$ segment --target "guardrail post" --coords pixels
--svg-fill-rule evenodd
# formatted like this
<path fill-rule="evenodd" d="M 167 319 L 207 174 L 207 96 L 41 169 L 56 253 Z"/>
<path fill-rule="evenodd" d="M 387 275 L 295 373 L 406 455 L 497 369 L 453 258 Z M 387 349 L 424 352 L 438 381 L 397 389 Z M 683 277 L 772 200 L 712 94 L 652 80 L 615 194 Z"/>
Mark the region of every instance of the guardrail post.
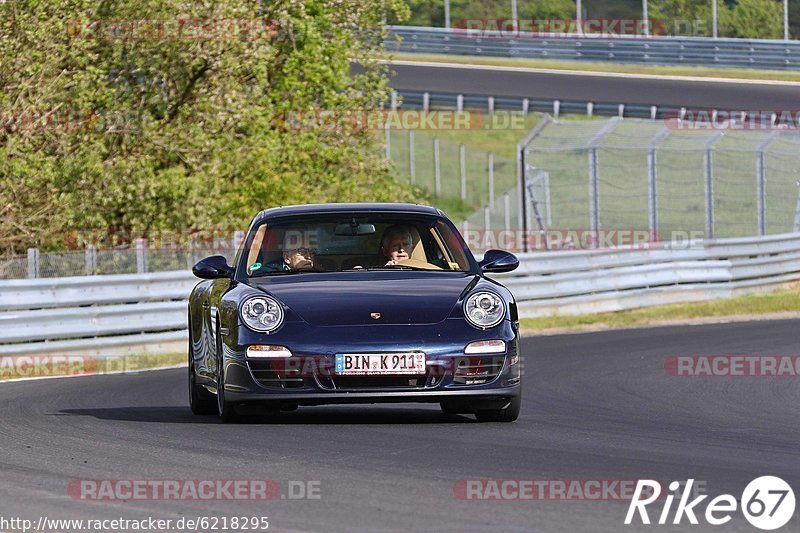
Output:
<path fill-rule="evenodd" d="M 493 152 L 488 152 L 488 182 L 489 200 L 489 204 L 493 205 L 495 197 L 494 184 L 494 156 Z"/>
<path fill-rule="evenodd" d="M 391 103 L 390 103 L 392 111 L 396 111 L 398 106 L 398 92 L 393 90 L 391 93 Z"/>
<path fill-rule="evenodd" d="M 529 112 L 529 100 L 528 98 L 524 98 L 522 102 L 522 110 L 523 114 L 527 115 Z"/>
<path fill-rule="evenodd" d="M 560 101 L 558 100 L 554 100 L 553 103 L 553 114 L 555 119 L 559 118 L 560 112 Z"/>
<path fill-rule="evenodd" d="M 428 92 L 424 92 L 423 95 L 423 110 L 424 112 L 428 112 L 430 108 L 430 93 Z"/>
<path fill-rule="evenodd" d="M 459 94 L 456 99 L 457 111 L 462 112 L 464 109 L 464 98 L 463 94 Z"/>
<path fill-rule="evenodd" d="M 27 262 L 28 278 L 32 279 L 40 277 L 39 250 L 36 248 L 27 248 Z"/>
<path fill-rule="evenodd" d="M 409 132 L 409 165 L 410 183 L 414 184 L 416 180 L 415 155 L 415 133 L 412 128 Z"/>
<path fill-rule="evenodd" d="M 586 107 L 586 112 L 588 117 L 592 117 L 593 115 L 594 108 L 594 104 L 591 102 L 587 102 Z"/>
<path fill-rule="evenodd" d="M 653 105 L 650 109 L 651 120 L 656 120 L 657 116 L 657 106 Z"/>
<path fill-rule="evenodd" d="M 91 275 L 95 274 L 97 267 L 97 251 L 95 246 L 91 244 L 87 244 L 85 248 L 85 271 L 86 275 Z"/>
<path fill-rule="evenodd" d="M 487 99 L 488 113 L 493 114 L 495 110 L 495 97 L 490 95 Z"/>
<path fill-rule="evenodd" d="M 618 107 L 618 117 L 620 118 L 624 118 L 624 113 L 625 105 L 623 104 L 619 104 Z"/>
<path fill-rule="evenodd" d="M 466 160 L 466 146 L 462 143 L 459 147 L 460 176 L 461 180 L 461 192 L 460 196 L 462 200 L 466 200 L 467 194 L 467 183 Z"/>
<path fill-rule="evenodd" d="M 145 238 L 137 238 L 135 241 L 135 245 L 137 268 L 137 273 L 144 273 L 148 272 L 147 257 L 147 244 Z"/>
<path fill-rule="evenodd" d="M 450 4 L 450 0 L 444 0 L 444 12 L 445 24 L 445 28 L 450 28 L 451 26 Z"/>
<path fill-rule="evenodd" d="M 435 195 L 437 198 L 441 196 L 441 173 L 440 150 L 440 141 L 438 136 L 433 138 L 434 156 L 434 163 L 435 181 L 434 185 L 435 191 Z"/>

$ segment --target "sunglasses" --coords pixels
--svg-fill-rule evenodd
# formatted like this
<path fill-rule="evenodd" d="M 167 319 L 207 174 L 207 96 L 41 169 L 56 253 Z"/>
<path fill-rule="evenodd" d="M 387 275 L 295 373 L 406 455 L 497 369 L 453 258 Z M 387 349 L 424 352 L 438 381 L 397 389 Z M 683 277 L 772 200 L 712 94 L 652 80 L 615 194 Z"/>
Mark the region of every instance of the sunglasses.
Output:
<path fill-rule="evenodd" d="M 317 250 L 313 248 L 309 248 L 304 247 L 300 248 L 294 249 L 289 252 L 291 254 L 300 254 L 305 256 L 314 255 L 317 253 Z"/>

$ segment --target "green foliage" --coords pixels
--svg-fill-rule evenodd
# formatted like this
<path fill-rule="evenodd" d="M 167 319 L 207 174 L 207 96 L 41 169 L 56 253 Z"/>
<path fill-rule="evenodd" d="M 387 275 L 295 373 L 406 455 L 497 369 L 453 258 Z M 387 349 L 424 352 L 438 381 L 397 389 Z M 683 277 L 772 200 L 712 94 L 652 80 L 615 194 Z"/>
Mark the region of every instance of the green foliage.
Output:
<path fill-rule="evenodd" d="M 769 39 L 780 39 L 783 35 L 783 8 L 781 0 L 739 0 L 732 9 L 721 9 L 720 26 L 720 34 L 727 37 Z"/>
<path fill-rule="evenodd" d="M 453 26 L 464 27 L 463 20 L 468 19 L 508 19 L 512 17 L 510 0 L 451 0 L 451 22 Z M 543 19 L 547 18 L 564 19 L 571 19 L 575 17 L 575 5 L 574 0 L 519 0 L 518 5 L 518 16 L 522 19 Z M 444 2 L 440 0 L 406 0 L 410 10 L 410 16 L 406 23 L 410 25 L 423 26 L 443 27 L 445 22 L 444 15 Z M 398 20 L 389 20 L 394 24 Z"/>
<path fill-rule="evenodd" d="M 302 131 L 285 127 L 284 114 L 300 110 L 374 108 L 387 99 L 386 67 L 376 61 L 384 37 L 382 8 L 401 18 L 408 12 L 400 0 L 324 0 L 253 2 L 243 0 L 186 2 L 175 0 L 128 0 L 96 3 L 85 0 L 19 0 L 0 4 L 0 89 L 0 128 L 0 209 L 5 223 L 0 229 L 0 245 L 5 252 L 19 252 L 28 246 L 59 247 L 67 229 L 242 228 L 259 209 L 280 204 L 321 201 L 416 200 L 420 194 L 392 180 L 375 135 L 364 130 Z M 224 26 L 211 38 L 100 38 L 90 20 L 169 21 L 192 19 L 248 21 L 270 19 L 278 22 L 261 33 L 242 34 L 243 21 L 238 27 Z M 49 113 L 49 119 L 39 119 L 33 124 L 10 119 L 24 113 Z M 350 75 L 350 60 L 358 60 L 364 67 L 359 75 Z"/>

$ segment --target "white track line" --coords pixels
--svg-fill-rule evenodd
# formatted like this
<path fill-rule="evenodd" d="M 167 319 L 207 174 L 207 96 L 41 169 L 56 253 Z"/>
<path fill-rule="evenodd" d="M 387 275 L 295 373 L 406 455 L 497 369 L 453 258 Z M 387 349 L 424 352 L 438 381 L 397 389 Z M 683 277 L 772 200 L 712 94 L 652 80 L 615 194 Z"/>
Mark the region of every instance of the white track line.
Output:
<path fill-rule="evenodd" d="M 730 78 L 722 78 L 669 75 L 656 75 L 567 70 L 542 68 L 504 66 L 418 61 L 398 60 L 378 60 L 382 64 L 406 66 L 414 66 L 459 69 L 475 70 L 517 72 L 526 73 L 555 74 L 589 77 L 599 77 L 629 79 L 651 79 L 669 81 L 680 81 L 727 84 L 769 85 L 778 86 L 800 87 L 800 82 L 795 81 L 761 80 Z"/>
<path fill-rule="evenodd" d="M 100 376 L 126 374 L 136 374 L 144 372 L 167 370 L 182 368 L 186 368 L 188 364 L 178 364 L 170 366 L 153 368 L 142 369 L 133 371 L 131 370 L 124 370 L 96 373 L 71 374 L 51 376 L 42 376 L 19 378 L 0 380 L 0 385 L 7 383 L 39 380 L 82 377 L 93 376 Z"/>

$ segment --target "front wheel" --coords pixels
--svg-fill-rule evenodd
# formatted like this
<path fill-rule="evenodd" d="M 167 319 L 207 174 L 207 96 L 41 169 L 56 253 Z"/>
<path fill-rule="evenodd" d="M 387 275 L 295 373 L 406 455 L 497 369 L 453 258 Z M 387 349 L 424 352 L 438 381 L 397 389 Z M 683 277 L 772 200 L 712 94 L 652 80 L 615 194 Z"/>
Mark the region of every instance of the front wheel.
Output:
<path fill-rule="evenodd" d="M 518 418 L 521 406 L 521 396 L 516 396 L 510 400 L 509 404 L 505 408 L 488 410 L 477 410 L 475 414 L 478 421 L 483 422 L 513 422 Z"/>
<path fill-rule="evenodd" d="M 217 409 L 220 419 L 225 423 L 237 422 L 238 417 L 234 407 L 225 397 L 224 382 L 224 367 L 223 358 L 221 354 L 218 357 L 217 388 Z"/>
<path fill-rule="evenodd" d="M 214 414 L 216 410 L 213 395 L 204 388 L 197 384 L 192 346 L 192 338 L 190 333 L 188 354 L 188 375 L 189 401 L 191 412 L 196 415 L 209 415 Z"/>

